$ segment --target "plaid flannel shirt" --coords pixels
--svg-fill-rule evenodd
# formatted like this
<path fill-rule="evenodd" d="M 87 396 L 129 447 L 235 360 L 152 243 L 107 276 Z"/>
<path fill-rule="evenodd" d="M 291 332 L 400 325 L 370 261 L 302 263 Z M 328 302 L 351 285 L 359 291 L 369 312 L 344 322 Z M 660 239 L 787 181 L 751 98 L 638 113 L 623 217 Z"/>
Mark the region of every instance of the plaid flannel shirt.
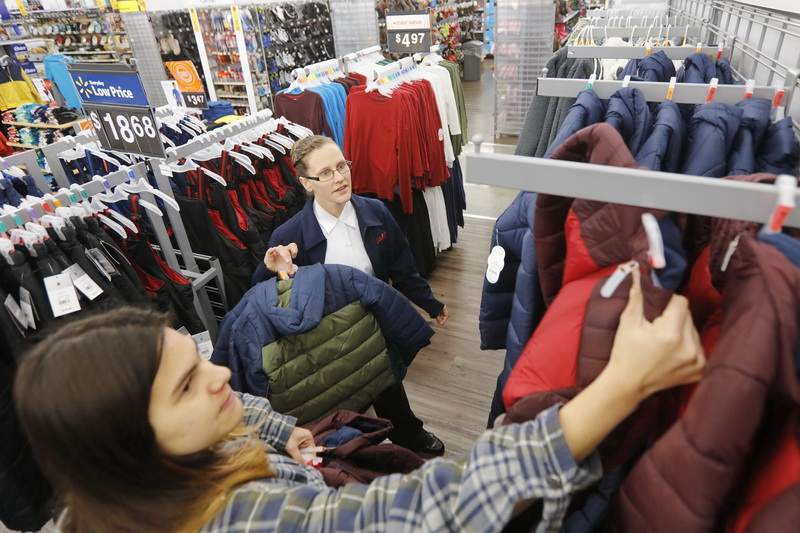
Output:
<path fill-rule="evenodd" d="M 310 467 L 298 464 L 282 452 L 294 424 L 293 418 L 275 413 L 267 400 L 244 394 L 245 421 L 252 424 L 267 418 L 261 433 L 276 477 L 248 483 L 236 490 L 224 510 L 201 530 L 208 533 L 325 532 L 389 532 L 500 531 L 509 520 L 514 506 L 520 499 L 543 499 L 543 516 L 535 531 L 541 533 L 558 531 L 572 494 L 599 479 L 601 472 L 600 459 L 595 452 L 581 464 L 576 464 L 564 439 L 558 418 L 558 405 L 543 412 L 534 420 L 523 424 L 506 426 L 485 432 L 477 442 L 469 456 L 453 459 L 436 459 L 410 474 L 384 476 L 367 485 L 350 484 L 340 489 L 327 488 L 319 472 Z"/>

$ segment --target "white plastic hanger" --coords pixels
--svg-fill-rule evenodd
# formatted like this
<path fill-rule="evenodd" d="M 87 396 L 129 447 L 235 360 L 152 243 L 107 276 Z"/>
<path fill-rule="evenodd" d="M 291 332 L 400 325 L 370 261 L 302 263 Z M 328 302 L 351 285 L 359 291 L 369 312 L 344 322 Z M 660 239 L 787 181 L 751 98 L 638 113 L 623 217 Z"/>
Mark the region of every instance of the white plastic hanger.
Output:
<path fill-rule="evenodd" d="M 16 251 L 13 242 L 9 239 L 0 236 L 0 253 L 6 260 L 9 264 L 13 264 L 11 256 L 12 252 Z"/>
<path fill-rule="evenodd" d="M 204 167 L 200 167 L 203 174 L 207 175 L 227 188 L 227 183 L 225 179 L 220 175 Z"/>
<path fill-rule="evenodd" d="M 160 190 L 154 188 L 143 178 L 139 178 L 138 180 L 125 183 L 117 186 L 117 189 L 124 191 L 122 192 L 135 193 L 148 192 L 161 199 L 176 211 L 180 211 L 179 206 L 175 200 Z"/>

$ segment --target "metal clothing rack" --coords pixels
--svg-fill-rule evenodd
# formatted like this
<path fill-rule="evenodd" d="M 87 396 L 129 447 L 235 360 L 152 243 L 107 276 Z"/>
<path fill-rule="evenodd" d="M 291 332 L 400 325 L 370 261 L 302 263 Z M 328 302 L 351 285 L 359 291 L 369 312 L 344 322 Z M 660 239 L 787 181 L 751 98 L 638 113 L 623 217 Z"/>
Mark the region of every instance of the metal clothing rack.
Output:
<path fill-rule="evenodd" d="M 207 286 L 210 281 L 216 280 L 216 285 L 224 291 L 222 273 L 218 262 L 211 262 L 208 269 L 201 271 L 196 262 L 179 212 L 165 202 L 164 209 L 171 224 L 173 236 L 178 245 L 178 251 L 173 245 L 163 218 L 156 216 L 149 217 L 155 231 L 159 247 L 166 263 L 173 269 L 192 281 L 195 308 L 209 330 L 212 340 L 216 339 L 217 324 L 208 295 Z M 74 137 L 66 138 L 42 149 L 57 183 L 63 188 L 70 188 L 70 181 L 59 161 L 59 154 L 80 144 L 97 140 L 97 134 L 93 130 Z M 124 183 L 131 179 L 146 178 L 148 163 L 152 167 L 159 191 L 174 199 L 168 178 L 161 172 L 158 159 L 146 162 L 141 162 L 114 172 L 103 178 L 111 184 L 110 177 L 123 180 L 115 184 Z M 103 188 L 102 181 L 93 181 L 78 188 Z M 157 204 L 153 193 L 141 192 L 141 196 L 146 201 Z"/>
<path fill-rule="evenodd" d="M 718 56 L 719 52 L 726 50 L 721 46 L 706 47 L 690 46 L 664 46 L 648 48 L 644 46 L 593 46 L 569 45 L 567 49 L 568 57 L 573 58 L 623 59 L 641 59 L 657 51 L 663 51 L 670 60 L 683 60 L 695 53 L 700 52 L 714 57 Z"/>
<path fill-rule="evenodd" d="M 24 166 L 29 174 L 35 181 L 39 189 L 45 192 L 50 190 L 50 186 L 39 166 L 37 153 L 33 150 L 26 150 L 26 151 L 15 153 L 4 158 L 0 158 L 0 162 L 8 166 Z"/>
<path fill-rule="evenodd" d="M 778 199 L 778 190 L 774 185 L 697 177 L 679 174 L 512 155 L 481 153 L 482 138 L 473 138 L 475 152 L 466 154 L 466 169 L 472 183 L 627 205 L 692 214 L 762 223 L 769 221 Z M 800 229 L 800 210 L 792 210 L 783 225 Z M 800 191 L 796 191 L 795 202 L 800 206 Z"/>
<path fill-rule="evenodd" d="M 695 38 L 699 37 L 704 28 L 696 26 L 635 26 L 615 27 L 589 24 L 591 25 L 584 27 L 584 31 L 596 38 L 601 37 L 605 38 L 612 37 L 628 38 L 637 37 L 663 37 L 667 38 L 690 37 Z"/>

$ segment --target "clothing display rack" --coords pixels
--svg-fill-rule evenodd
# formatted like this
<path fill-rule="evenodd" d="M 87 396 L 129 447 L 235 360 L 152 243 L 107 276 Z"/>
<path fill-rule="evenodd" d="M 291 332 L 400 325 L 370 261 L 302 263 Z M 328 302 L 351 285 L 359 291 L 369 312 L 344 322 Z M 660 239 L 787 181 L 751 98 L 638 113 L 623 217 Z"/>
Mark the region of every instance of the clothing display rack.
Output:
<path fill-rule="evenodd" d="M 744 99 L 750 89 L 744 85 L 721 85 L 705 84 L 631 81 L 626 85 L 624 80 L 605 80 L 589 81 L 581 79 L 548 78 L 543 76 L 538 80 L 537 95 L 542 96 L 575 97 L 582 91 L 591 88 L 602 99 L 606 99 L 625 86 L 641 90 L 648 102 L 660 102 L 666 100 L 671 89 L 673 90 L 671 99 L 677 103 L 686 104 L 700 104 L 710 101 L 734 104 Z M 789 78 L 786 85 L 768 86 L 752 86 L 751 96 L 780 102 L 780 97 L 783 96 L 783 102 L 788 106 L 791 102 L 794 85 Z"/>
<path fill-rule="evenodd" d="M 475 152 L 466 154 L 466 167 L 472 183 L 627 205 L 721 218 L 766 223 L 773 213 L 778 197 L 777 187 L 770 185 L 701 178 L 688 175 L 519 156 L 481 152 L 482 137 L 474 136 Z M 783 225 L 800 229 L 800 210 L 793 210 Z M 794 193 L 795 202 L 800 205 L 800 191 Z"/>
<path fill-rule="evenodd" d="M 717 58 L 725 49 L 722 45 L 713 47 L 707 46 L 702 47 L 696 46 L 684 46 L 676 47 L 670 46 L 662 47 L 630 46 L 592 46 L 568 45 L 567 49 L 570 58 L 592 58 L 615 59 L 642 59 L 654 51 L 663 51 L 671 60 L 683 60 L 693 54 L 698 52 L 707 54 Z"/>
<path fill-rule="evenodd" d="M 600 23 L 601 24 L 590 24 L 582 29 L 591 36 L 604 38 L 613 37 L 627 38 L 644 37 L 644 38 L 653 37 L 675 38 L 680 37 L 688 38 L 689 37 L 695 38 L 700 36 L 704 28 L 696 26 L 636 26 L 638 25 L 617 27 Z"/>
<path fill-rule="evenodd" d="M 38 163 L 38 157 L 35 151 L 29 150 L 30 151 L 17 152 L 10 156 L 4 158 L 0 158 L 0 171 L 11 166 L 24 166 L 28 173 L 35 181 L 37 185 L 42 191 L 46 191 L 50 190 L 50 185 L 45 177 L 43 172 Z"/>

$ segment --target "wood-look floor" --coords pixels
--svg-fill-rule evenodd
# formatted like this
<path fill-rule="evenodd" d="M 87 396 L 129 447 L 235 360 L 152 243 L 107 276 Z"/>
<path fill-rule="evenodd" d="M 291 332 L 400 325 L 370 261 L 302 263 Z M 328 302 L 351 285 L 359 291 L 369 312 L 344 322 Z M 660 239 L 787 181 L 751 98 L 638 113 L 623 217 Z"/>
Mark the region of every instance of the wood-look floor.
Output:
<path fill-rule="evenodd" d="M 458 243 L 449 251 L 438 253 L 438 266 L 428 280 L 436 297 L 447 305 L 450 317 L 443 327 L 432 322 L 435 333 L 431 345 L 423 349 L 412 364 L 404 382 L 414 413 L 425 422 L 425 427 L 444 441 L 448 456 L 466 453 L 485 428 L 496 379 L 502 367 L 504 351 L 481 351 L 478 327 L 478 317 L 483 279 L 494 220 L 466 217 L 465 228 L 459 230 Z"/>

